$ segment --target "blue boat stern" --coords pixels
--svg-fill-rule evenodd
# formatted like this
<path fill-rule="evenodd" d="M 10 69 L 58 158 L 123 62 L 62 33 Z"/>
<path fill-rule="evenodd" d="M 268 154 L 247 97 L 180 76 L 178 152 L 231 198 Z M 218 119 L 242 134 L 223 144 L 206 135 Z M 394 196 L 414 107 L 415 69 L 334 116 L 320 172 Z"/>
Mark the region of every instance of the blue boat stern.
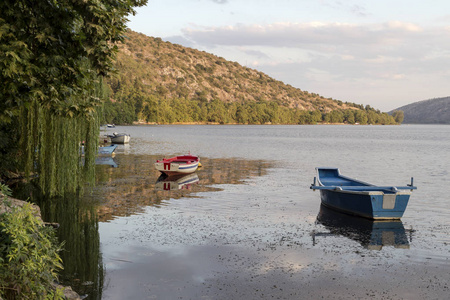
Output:
<path fill-rule="evenodd" d="M 403 215 L 409 201 L 411 193 L 406 191 L 402 191 L 400 192 L 394 192 L 390 193 L 384 192 L 372 192 L 371 199 L 373 214 L 373 219 L 400 219 Z"/>

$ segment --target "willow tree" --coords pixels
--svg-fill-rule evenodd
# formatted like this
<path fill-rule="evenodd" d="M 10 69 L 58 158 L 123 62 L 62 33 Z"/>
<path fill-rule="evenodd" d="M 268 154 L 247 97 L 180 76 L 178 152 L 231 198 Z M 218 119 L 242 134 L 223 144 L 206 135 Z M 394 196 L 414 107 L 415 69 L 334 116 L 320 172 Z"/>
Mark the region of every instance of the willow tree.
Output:
<path fill-rule="evenodd" d="M 79 145 L 81 141 L 85 141 L 86 149 L 86 167 L 92 166 L 98 140 L 98 109 L 102 103 L 103 87 L 102 78 L 114 72 L 113 64 L 117 50 L 117 43 L 123 41 L 123 35 L 126 29 L 127 16 L 134 13 L 133 7 L 145 5 L 148 0 L 48 0 L 38 1 L 16 0 L 1 0 L 0 8 L 0 131 L 13 135 L 17 135 L 20 139 L 19 151 L 15 152 L 17 160 L 22 162 L 20 170 L 39 175 L 39 182 L 44 192 L 51 194 L 60 194 L 69 189 L 73 190 L 79 185 L 83 169 L 80 164 Z"/>

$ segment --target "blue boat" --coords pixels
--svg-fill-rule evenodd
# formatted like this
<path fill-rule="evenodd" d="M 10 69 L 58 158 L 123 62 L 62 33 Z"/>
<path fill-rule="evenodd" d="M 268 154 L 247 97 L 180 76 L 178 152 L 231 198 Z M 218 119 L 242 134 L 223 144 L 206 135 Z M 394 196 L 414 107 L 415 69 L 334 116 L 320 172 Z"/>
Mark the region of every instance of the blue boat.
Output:
<path fill-rule="evenodd" d="M 403 215 L 408 203 L 412 190 L 417 189 L 413 184 L 413 178 L 411 178 L 411 184 L 404 186 L 378 186 L 367 183 L 341 175 L 338 168 L 316 168 L 318 177 L 314 177 L 314 182 L 310 188 L 314 190 L 320 190 L 322 204 L 330 208 L 350 214 L 376 220 L 383 219 L 400 219 Z"/>
<path fill-rule="evenodd" d="M 98 155 L 112 155 L 115 150 L 117 147 L 117 145 L 113 144 L 112 145 L 106 146 L 104 146 L 98 147 Z M 81 146 L 81 155 L 83 156 L 85 155 L 85 151 L 84 146 Z"/>
<path fill-rule="evenodd" d="M 99 147 L 98 150 L 98 154 L 101 155 L 110 155 L 114 152 L 117 147 L 117 145 L 113 144 L 112 145 Z"/>

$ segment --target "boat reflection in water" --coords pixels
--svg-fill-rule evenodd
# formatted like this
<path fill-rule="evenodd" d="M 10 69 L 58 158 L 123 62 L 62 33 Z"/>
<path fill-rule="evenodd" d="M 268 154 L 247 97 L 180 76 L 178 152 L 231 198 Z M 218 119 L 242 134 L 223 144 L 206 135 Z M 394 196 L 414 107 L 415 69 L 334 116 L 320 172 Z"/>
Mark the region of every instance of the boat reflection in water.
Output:
<path fill-rule="evenodd" d="M 345 214 L 332 210 L 322 205 L 317 218 L 317 223 L 322 224 L 330 232 L 319 232 L 313 231 L 312 234 L 314 246 L 316 242 L 316 237 L 323 236 L 332 236 L 341 235 L 357 241 L 364 247 L 371 250 L 381 250 L 383 246 L 393 246 L 399 248 L 409 249 L 409 242 L 407 233 L 411 234 L 413 230 L 405 230 L 401 220 L 377 221 Z"/>
<path fill-rule="evenodd" d="M 118 166 L 118 164 L 117 164 L 112 156 L 99 156 L 95 158 L 95 164 L 98 165 L 109 165 L 113 167 L 113 168 L 117 168 Z"/>
<path fill-rule="evenodd" d="M 199 177 L 195 172 L 190 174 L 182 174 L 178 175 L 170 176 L 163 174 L 162 173 L 155 184 L 155 190 L 160 191 L 178 190 L 185 189 L 190 189 L 191 185 L 199 183 Z"/>

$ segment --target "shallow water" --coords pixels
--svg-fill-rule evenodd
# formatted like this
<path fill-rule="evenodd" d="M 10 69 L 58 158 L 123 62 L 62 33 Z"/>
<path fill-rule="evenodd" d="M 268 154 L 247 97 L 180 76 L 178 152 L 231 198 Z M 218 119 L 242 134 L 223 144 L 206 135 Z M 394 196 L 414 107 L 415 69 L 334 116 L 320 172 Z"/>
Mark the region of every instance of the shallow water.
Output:
<path fill-rule="evenodd" d="M 89 299 L 296 299 L 310 298 L 345 299 L 443 299 L 448 297 L 450 264 L 450 185 L 448 179 L 450 167 L 450 126 L 406 126 L 130 126 L 108 129 L 104 135 L 113 131 L 131 133 L 131 145 L 119 145 L 113 161 L 119 166 L 98 165 L 98 184 L 84 200 L 96 204 L 102 272 L 97 274 L 102 279 L 95 281 L 100 292 L 93 293 L 87 288 L 83 288 Z M 356 220 L 320 209 L 320 194 L 309 189 L 318 166 L 339 167 L 343 174 L 379 185 L 406 185 L 412 175 L 419 190 L 414 191 L 401 223 L 385 224 Z M 173 182 L 174 190 L 164 190 L 164 183 L 158 182 L 159 173 L 152 167 L 155 159 L 188 153 L 200 155 L 203 166 L 191 184 L 179 186 Z"/>

